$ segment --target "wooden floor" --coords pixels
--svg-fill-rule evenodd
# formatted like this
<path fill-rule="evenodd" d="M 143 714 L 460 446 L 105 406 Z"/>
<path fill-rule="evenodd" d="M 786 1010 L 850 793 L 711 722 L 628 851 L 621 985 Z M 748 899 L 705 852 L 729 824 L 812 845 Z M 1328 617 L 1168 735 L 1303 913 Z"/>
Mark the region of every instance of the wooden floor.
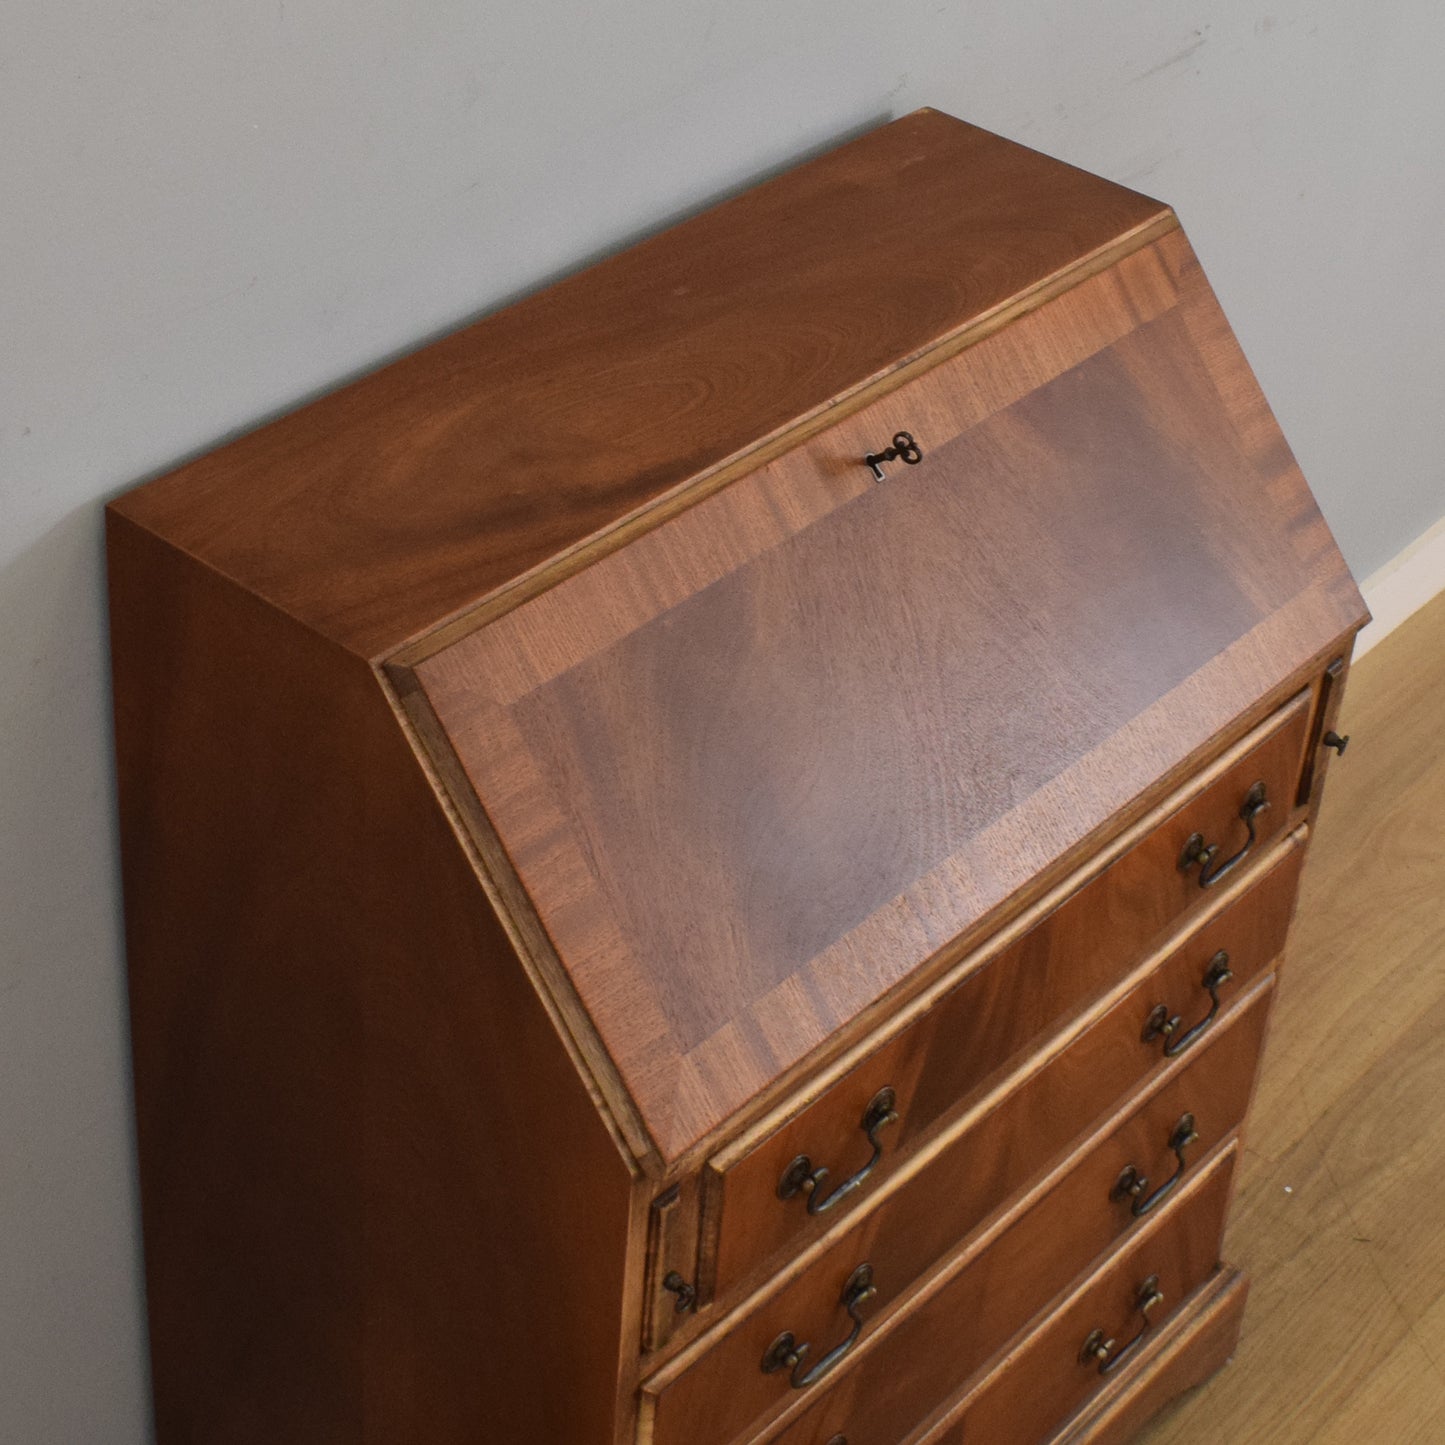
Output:
<path fill-rule="evenodd" d="M 1149 1445 L 1404 1445 L 1445 1443 L 1445 600 L 1443 595 L 1376 647 L 1352 670 L 1342 728 L 1353 738 L 1345 757 L 1333 764 L 1251 1123 L 1226 1256 L 1254 1276 L 1243 1336 L 1234 1363 L 1163 1415 L 1141 1439 Z"/>

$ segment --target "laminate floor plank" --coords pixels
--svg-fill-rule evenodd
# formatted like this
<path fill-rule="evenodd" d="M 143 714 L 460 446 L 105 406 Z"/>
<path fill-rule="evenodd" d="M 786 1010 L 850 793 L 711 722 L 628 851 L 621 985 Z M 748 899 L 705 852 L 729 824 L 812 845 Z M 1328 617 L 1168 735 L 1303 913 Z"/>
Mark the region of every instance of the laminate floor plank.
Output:
<path fill-rule="evenodd" d="M 1318 837 L 1313 845 L 1276 1016 L 1245 1142 L 1238 1196 L 1226 1242 L 1226 1258 L 1248 1269 L 1255 1281 L 1233 1365 L 1171 1407 L 1139 1439 L 1145 1445 L 1428 1445 L 1445 1440 L 1445 730 L 1445 600 L 1442 595 L 1369 653 L 1352 672 L 1341 727 L 1353 740 L 1345 757 L 1333 763 Z"/>
<path fill-rule="evenodd" d="M 1350 1401 L 1315 1438 L 1319 1445 L 1359 1445 L 1363 1441 L 1388 1441 L 1403 1445 L 1436 1445 L 1445 1438 L 1445 1395 L 1438 1390 L 1438 1375 L 1431 1375 L 1431 1360 L 1413 1337 L 1402 1342 L 1381 1368 L 1370 1375 Z"/>

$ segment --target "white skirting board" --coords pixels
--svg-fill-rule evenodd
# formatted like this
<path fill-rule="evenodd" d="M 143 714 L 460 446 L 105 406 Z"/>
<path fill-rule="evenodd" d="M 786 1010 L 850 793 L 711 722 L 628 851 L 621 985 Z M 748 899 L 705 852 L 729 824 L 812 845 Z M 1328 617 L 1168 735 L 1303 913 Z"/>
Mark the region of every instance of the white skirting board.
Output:
<path fill-rule="evenodd" d="M 1357 659 L 1445 589 L 1445 516 L 1365 581 L 1360 588 L 1374 619 L 1360 634 L 1354 655 Z"/>

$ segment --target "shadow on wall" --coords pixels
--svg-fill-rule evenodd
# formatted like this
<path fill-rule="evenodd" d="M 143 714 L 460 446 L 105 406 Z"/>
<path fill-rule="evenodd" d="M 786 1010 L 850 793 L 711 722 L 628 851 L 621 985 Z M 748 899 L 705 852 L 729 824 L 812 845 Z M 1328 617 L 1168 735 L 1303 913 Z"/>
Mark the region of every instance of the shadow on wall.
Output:
<path fill-rule="evenodd" d="M 7 1407 L 20 1420 L 53 1417 L 55 1380 L 84 1381 L 79 1414 L 95 1411 L 86 1440 L 138 1441 L 149 1435 L 127 1020 L 120 918 L 100 503 L 89 503 L 69 513 L 0 570 L 0 737 L 0 875 L 7 891 L 0 917 L 0 1148 L 7 1163 L 0 1189 L 0 1276 L 3 1280 Z"/>
<path fill-rule="evenodd" d="M 136 1442 L 150 1438 L 144 1323 L 110 708 L 102 498 L 73 509 L 0 567 L 0 856 L 6 903 L 0 911 L 0 1150 L 13 1164 L 0 1181 L 0 1276 L 7 1288 L 0 1322 L 7 1368 L 5 1417 L 32 1421 L 55 1418 L 55 1381 L 84 1381 L 66 1403 L 67 1432 L 84 1422 L 81 1440 Z M 478 310 L 246 423 L 113 490 L 115 496 L 443 335 L 878 126 L 892 116 L 871 114 L 811 147 L 612 242 Z"/>

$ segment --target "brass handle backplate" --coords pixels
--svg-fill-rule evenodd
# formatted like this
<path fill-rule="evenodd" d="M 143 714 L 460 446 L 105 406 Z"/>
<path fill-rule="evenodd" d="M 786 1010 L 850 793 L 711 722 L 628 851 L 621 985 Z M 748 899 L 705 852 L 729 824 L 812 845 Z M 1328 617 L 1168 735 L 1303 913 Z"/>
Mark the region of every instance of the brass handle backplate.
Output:
<path fill-rule="evenodd" d="M 1270 806 L 1264 781 L 1257 781 L 1248 789 L 1238 815 L 1247 827 L 1247 839 L 1238 851 L 1223 861 L 1217 861 L 1220 845 L 1207 843 L 1201 833 L 1196 832 L 1187 839 L 1179 860 L 1179 869 L 1186 871 L 1197 863 L 1201 866 L 1198 881 L 1201 888 L 1211 887 L 1223 880 L 1248 856 L 1257 841 L 1256 818 Z"/>
<path fill-rule="evenodd" d="M 850 1276 L 843 1291 L 841 1302 L 853 1325 L 847 1337 L 819 1359 L 807 1370 L 803 1369 L 805 1357 L 811 1348 L 808 1342 L 799 1343 L 792 1332 L 786 1330 L 775 1339 L 762 1358 L 761 1365 L 763 1373 L 770 1374 L 786 1369 L 790 1371 L 790 1383 L 793 1389 L 804 1389 L 823 1379 L 850 1353 L 859 1340 L 864 1324 L 861 1309 L 876 1294 L 871 1263 L 859 1264 Z"/>
<path fill-rule="evenodd" d="M 1130 1164 L 1121 1172 L 1110 1193 L 1111 1200 L 1119 1201 L 1127 1198 L 1131 1200 L 1131 1212 L 1136 1217 L 1141 1217 L 1150 1212 L 1170 1194 L 1182 1179 L 1188 1166 L 1184 1151 L 1198 1140 L 1193 1113 L 1185 1113 L 1180 1118 L 1169 1136 L 1168 1145 L 1177 1158 L 1177 1166 L 1171 1177 L 1151 1193 L 1146 1194 L 1151 1181 L 1134 1165 Z"/>
<path fill-rule="evenodd" d="M 1221 950 L 1213 955 L 1203 976 L 1202 986 L 1211 998 L 1211 1006 L 1207 1014 L 1182 1034 L 1178 1033 L 1182 1023 L 1181 1015 L 1172 1015 L 1165 1004 L 1161 1003 L 1153 1008 L 1147 1018 L 1141 1035 L 1143 1042 L 1150 1043 L 1161 1037 L 1165 1040 L 1163 1054 L 1168 1058 L 1178 1057 L 1194 1044 L 1212 1025 L 1221 1007 L 1219 989 L 1234 977 L 1229 965 L 1230 959 L 1227 951 Z"/>
<path fill-rule="evenodd" d="M 1091 1331 L 1084 1341 L 1079 1358 L 1081 1363 L 1087 1365 L 1097 1362 L 1098 1373 L 1105 1376 L 1110 1375 L 1132 1357 L 1142 1345 L 1151 1327 L 1150 1311 L 1163 1302 L 1164 1298 L 1157 1275 L 1151 1275 L 1140 1284 L 1136 1293 L 1135 1307 L 1142 1317 L 1140 1329 L 1132 1340 L 1120 1350 L 1101 1328 Z"/>
<path fill-rule="evenodd" d="M 873 1096 L 859 1124 L 872 1148 L 871 1156 L 865 1164 L 825 1195 L 820 1188 L 830 1173 L 826 1167 L 814 1166 L 809 1155 L 797 1155 L 782 1173 L 777 1189 L 777 1196 L 785 1201 L 801 1193 L 806 1194 L 808 1214 L 817 1215 L 829 1210 L 861 1186 L 879 1163 L 883 1150 L 878 1134 L 898 1119 L 895 1090 L 887 1086 Z"/>

